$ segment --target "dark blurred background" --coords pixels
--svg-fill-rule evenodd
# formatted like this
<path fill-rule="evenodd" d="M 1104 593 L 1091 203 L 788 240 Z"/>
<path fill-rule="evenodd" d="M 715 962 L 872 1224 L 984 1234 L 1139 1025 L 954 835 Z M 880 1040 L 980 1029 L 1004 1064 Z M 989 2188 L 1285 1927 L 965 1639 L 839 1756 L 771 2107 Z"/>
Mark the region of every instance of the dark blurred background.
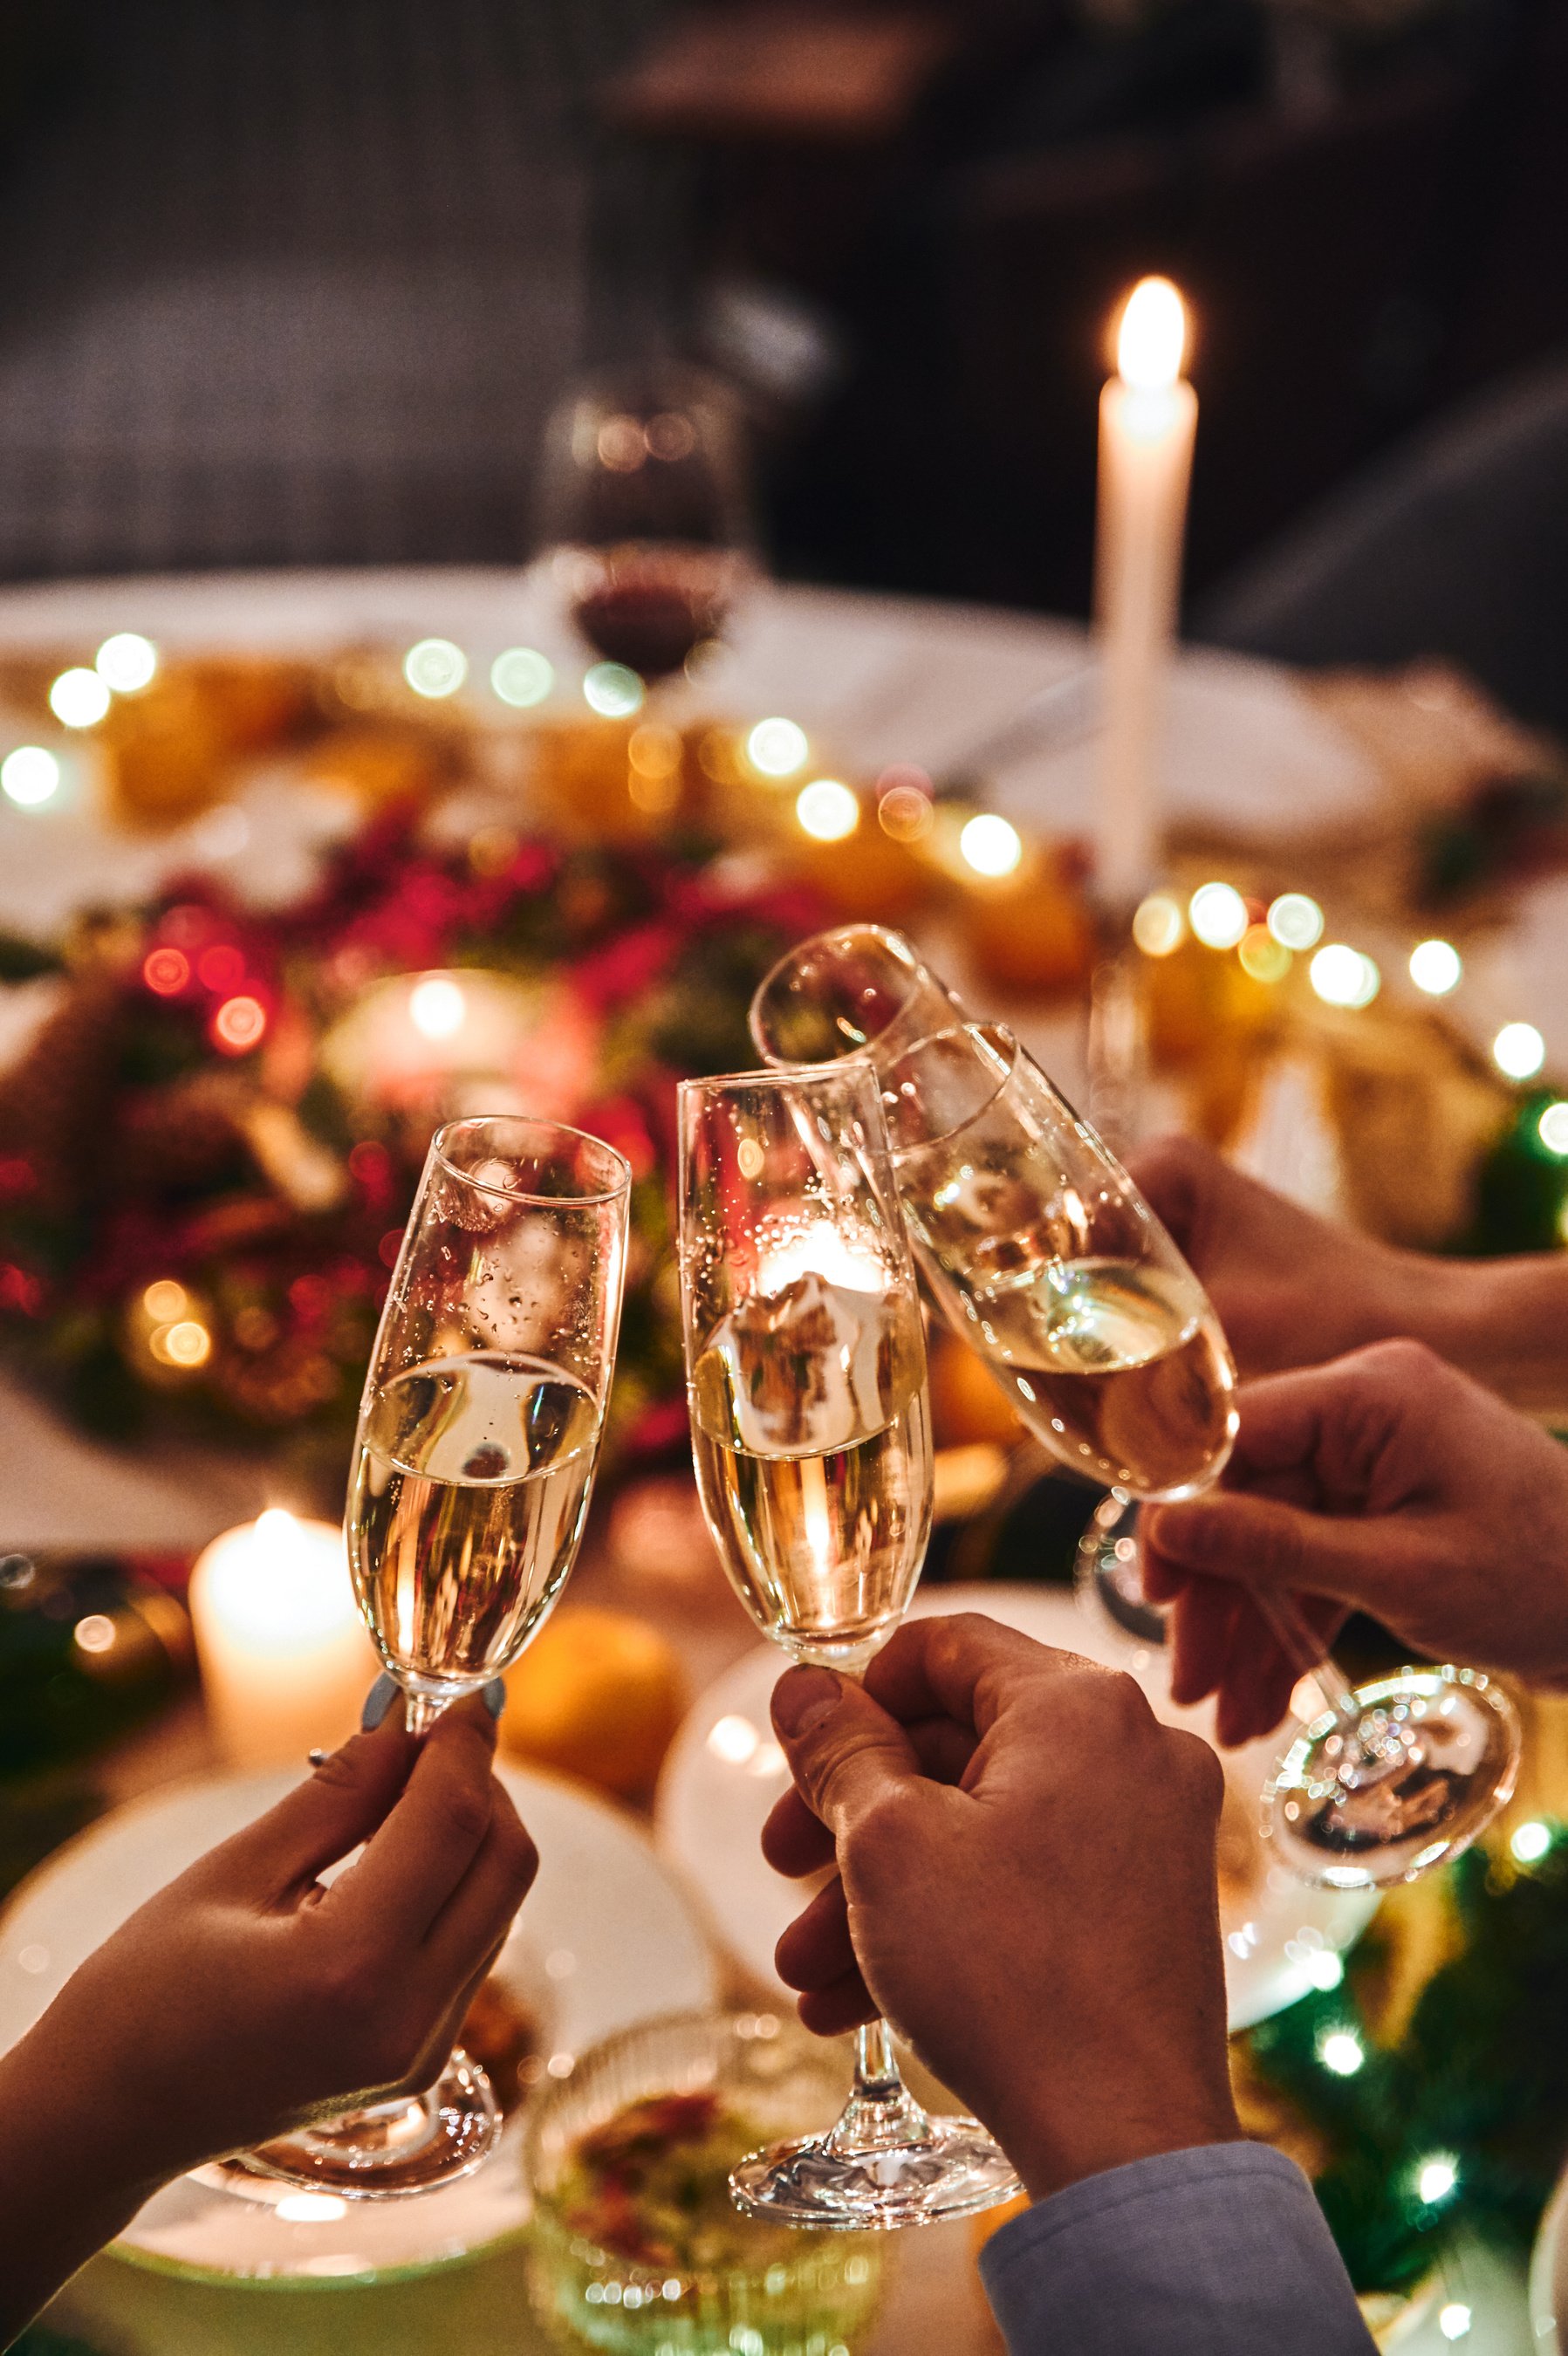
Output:
<path fill-rule="evenodd" d="M 1512 478 L 1536 486 L 1563 408 L 1550 364 L 1568 345 L 1568 0 L 931 0 L 875 7 L 750 0 L 8 0 L 0 13 L 0 575 L 328 562 L 514 561 L 528 550 L 530 483 L 545 412 L 571 377 L 598 361 L 667 348 L 699 356 L 734 384 L 754 422 L 771 558 L 786 573 L 1081 612 L 1089 592 L 1096 401 L 1114 303 L 1137 275 L 1167 271 L 1192 298 L 1201 413 L 1188 589 L 1219 630 L 1240 638 L 1268 603 L 1272 546 L 1388 452 L 1393 486 L 1433 468 L 1478 398 L 1483 461 L 1524 432 Z M 1328 510 L 1337 549 L 1358 516 Z"/>

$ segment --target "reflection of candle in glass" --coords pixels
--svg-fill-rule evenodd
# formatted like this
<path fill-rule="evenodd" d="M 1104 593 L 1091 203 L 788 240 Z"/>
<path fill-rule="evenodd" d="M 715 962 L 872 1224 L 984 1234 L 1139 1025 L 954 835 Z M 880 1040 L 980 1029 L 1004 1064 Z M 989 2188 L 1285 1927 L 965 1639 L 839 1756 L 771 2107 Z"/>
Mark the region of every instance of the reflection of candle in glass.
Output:
<path fill-rule="evenodd" d="M 237 1766 L 300 1765 L 313 1746 L 334 1747 L 355 1730 L 367 1689 L 380 1667 L 354 1599 L 341 1529 L 274 1509 L 211 1541 L 192 1570 L 189 1601 L 209 1717 L 220 1749 Z"/>
<path fill-rule="evenodd" d="M 1114 907 L 1137 900 L 1150 881 L 1157 852 L 1157 762 L 1163 690 L 1178 605 L 1186 512 L 1197 408 L 1196 392 L 1180 374 L 1187 339 L 1187 316 L 1178 291 L 1165 279 L 1149 278 L 1133 288 L 1122 316 L 1117 375 L 1103 387 L 1101 406 L 1096 612 L 1102 658 L 1098 870 L 1101 893 Z"/>

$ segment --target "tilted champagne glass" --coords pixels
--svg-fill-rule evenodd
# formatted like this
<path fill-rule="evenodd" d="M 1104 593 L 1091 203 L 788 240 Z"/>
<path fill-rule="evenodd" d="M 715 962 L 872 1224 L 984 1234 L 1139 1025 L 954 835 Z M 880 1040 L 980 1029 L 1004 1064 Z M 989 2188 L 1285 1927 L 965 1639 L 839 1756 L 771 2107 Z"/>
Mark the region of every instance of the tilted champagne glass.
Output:
<path fill-rule="evenodd" d="M 703 1513 L 733 1585 L 756 1623 L 793 1659 L 858 1674 L 901 1622 L 918 1579 L 930 1532 L 932 1463 L 923 1333 L 915 1273 L 900 1215 L 875 1073 L 859 1063 L 812 1074 L 763 1073 L 683 1083 L 680 1092 L 681 1248 L 684 1333 L 694 1457 Z M 752 2155 L 731 2175 L 732 2194 L 748 2212 L 796 2224 L 887 2230 L 971 2212 L 1013 2197 L 1019 2187 L 1004 2153 L 972 2118 L 929 2115 L 903 2085 L 885 2023 L 858 2031 L 854 2086 L 843 2115 L 827 2134 Z"/>
<path fill-rule="evenodd" d="M 434 1137 L 376 1339 L 361 1402 L 348 1515 L 349 1558 L 360 1608 L 383 1663 L 403 1690 L 407 1727 L 421 1735 L 452 1702 L 481 1688 L 519 1657 L 552 1608 L 571 1569 L 587 1510 L 615 1356 L 626 1251 L 630 1171 L 618 1152 L 580 1131 L 522 1118 L 459 1119 Z M 407 2195 L 449 2180 L 478 2165 L 499 2134 L 499 2114 L 485 2073 L 459 2049 L 429 2092 L 357 2108 L 243 2157 L 256 2172 L 360 2199 Z"/>
<path fill-rule="evenodd" d="M 889 1019 L 857 1052 L 879 1070 L 902 1204 L 923 1274 L 944 1316 L 998 1375 L 1026 1424 L 1065 1465 L 1104 1483 L 1112 1494 L 1090 1544 L 1110 1573 L 1110 1603 L 1135 1601 L 1136 1542 L 1127 1530 L 1127 1503 L 1194 1496 L 1219 1478 L 1235 1437 L 1234 1371 L 1222 1332 L 1198 1280 L 1119 1164 L 1003 1027 L 954 1024 L 911 1046 L 899 1040 L 902 1014 L 890 987 L 875 1004 Z M 1466 1847 L 1510 1795 L 1520 1755 L 1518 1716 L 1498 1685 L 1467 1668 L 1410 1668 L 1355 1689 L 1322 1650 L 1290 1594 L 1258 1589 L 1252 1600 L 1297 1672 L 1317 1683 L 1324 1709 L 1292 1732 L 1264 1796 L 1264 1826 L 1293 1870 L 1308 1881 L 1348 1889 L 1412 1879 Z M 753 1004 L 754 1034 L 768 1052 L 770 1008 L 792 1002 L 775 969 Z M 822 948 L 810 942 L 791 956 L 820 973 Z M 1138 1633 L 1158 1643 L 1161 1625 L 1152 1613 Z"/>

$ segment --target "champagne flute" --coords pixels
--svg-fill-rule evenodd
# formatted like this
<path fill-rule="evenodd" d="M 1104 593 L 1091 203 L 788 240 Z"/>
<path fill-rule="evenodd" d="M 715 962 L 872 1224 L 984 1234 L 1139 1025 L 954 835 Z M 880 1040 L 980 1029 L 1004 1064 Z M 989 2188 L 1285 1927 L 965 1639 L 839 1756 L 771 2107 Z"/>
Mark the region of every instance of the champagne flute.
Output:
<path fill-rule="evenodd" d="M 1159 1622 L 1141 1601 L 1129 1516 L 1140 1501 L 1191 1497 L 1219 1480 L 1235 1438 L 1234 1371 L 1223 1333 L 1198 1280 L 1120 1165 L 1002 1026 L 952 1025 L 909 1047 L 898 1042 L 903 1009 L 888 994 L 875 1011 L 888 1017 L 858 1052 L 878 1068 L 902 1203 L 922 1272 L 943 1315 L 998 1375 L 1025 1423 L 1060 1462 L 1112 1491 L 1086 1542 L 1112 1613 L 1145 1642 L 1158 1641 Z M 1460 1852 L 1507 1802 L 1517 1773 L 1520 1738 L 1516 1712 L 1496 1683 L 1466 1667 L 1409 1668 L 1356 1689 L 1321 1649 L 1293 1597 L 1258 1589 L 1252 1600 L 1299 1675 L 1316 1682 L 1324 1708 L 1291 1733 L 1264 1795 L 1264 1829 L 1301 1879 L 1352 1889 L 1412 1879 Z M 754 1036 L 768 1051 L 768 1012 L 789 998 L 777 968 L 753 1002 Z M 822 948 L 809 943 L 782 962 L 820 967 Z"/>
<path fill-rule="evenodd" d="M 932 1462 L 923 1334 L 916 1280 L 897 1202 L 875 1078 L 864 1064 L 810 1073 L 762 1073 L 683 1083 L 680 1090 L 681 1251 L 684 1333 L 695 1466 L 704 1515 L 733 1585 L 755 1622 L 790 1658 L 858 1674 L 902 1620 L 917 1581 L 931 1526 Z M 972 2118 L 929 2115 L 903 2084 L 885 2022 L 857 2032 L 854 2085 L 845 2110 L 829 2133 L 751 2155 L 731 2175 L 731 2193 L 746 2212 L 793 2224 L 886 2230 L 972 2212 L 1014 2197 L 1019 2186 L 1004 2154 Z"/>
<path fill-rule="evenodd" d="M 620 1155 L 596 1139 L 545 1121 L 506 1118 L 458 1119 L 435 1134 L 378 1332 L 361 1402 L 348 1515 L 349 1558 L 360 1607 L 381 1660 L 403 1689 L 409 1731 L 422 1735 L 450 1703 L 480 1689 L 518 1658 L 553 1605 L 572 1567 L 588 1506 L 615 1355 L 626 1248 L 631 1172 Z M 242 2157 L 254 2172 L 359 2199 L 401 2196 L 446 2182 L 479 2165 L 500 2132 L 498 2110 L 484 2072 L 458 2049 L 429 2092 L 359 2107 Z"/>
<path fill-rule="evenodd" d="M 612 373 L 584 384 L 560 405 L 547 428 L 539 519 L 542 540 L 555 549 L 557 567 L 576 626 L 598 654 L 636 672 L 650 688 L 677 675 L 700 647 L 719 637 L 750 569 L 751 533 L 742 458 L 733 406 L 715 384 L 693 370 L 664 363 Z"/>

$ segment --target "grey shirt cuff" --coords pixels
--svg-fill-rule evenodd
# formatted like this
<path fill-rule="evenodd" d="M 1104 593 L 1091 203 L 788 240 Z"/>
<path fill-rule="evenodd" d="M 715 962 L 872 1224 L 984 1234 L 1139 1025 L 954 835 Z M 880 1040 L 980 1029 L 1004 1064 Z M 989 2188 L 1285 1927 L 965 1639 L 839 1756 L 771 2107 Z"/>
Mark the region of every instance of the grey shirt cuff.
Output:
<path fill-rule="evenodd" d="M 1161 2155 L 1087 2178 L 1007 2223 L 986 2244 L 980 2262 L 986 2292 L 1012 2356 L 1371 2356 L 1373 2343 L 1308 2180 L 1292 2162 L 1270 2147 L 1237 2141 Z"/>

